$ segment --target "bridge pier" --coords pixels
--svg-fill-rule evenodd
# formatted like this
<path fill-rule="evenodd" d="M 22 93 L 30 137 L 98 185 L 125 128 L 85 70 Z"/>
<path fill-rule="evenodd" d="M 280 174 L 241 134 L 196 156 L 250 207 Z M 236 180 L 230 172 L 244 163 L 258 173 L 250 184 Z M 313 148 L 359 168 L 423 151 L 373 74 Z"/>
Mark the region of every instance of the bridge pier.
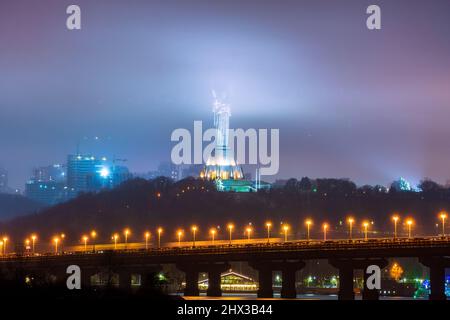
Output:
<path fill-rule="evenodd" d="M 361 263 L 360 268 L 363 269 L 364 279 L 364 287 L 362 293 L 362 299 L 365 300 L 379 300 L 379 290 L 377 289 L 371 289 L 367 288 L 367 281 L 371 274 L 367 274 L 366 270 L 367 270 L 368 266 L 373 265 L 377 265 L 380 269 L 380 270 L 384 269 L 388 264 L 387 260 L 383 259 L 366 259 Z M 380 276 L 381 278 L 381 273 Z"/>
<path fill-rule="evenodd" d="M 251 262 L 250 266 L 258 271 L 259 288 L 257 293 L 259 298 L 268 298 L 273 297 L 272 280 L 272 271 L 282 271 L 282 281 L 281 298 L 296 298 L 296 272 L 304 267 L 305 263 L 302 261 L 296 260 L 274 261 L 268 261 L 259 261 Z"/>
<path fill-rule="evenodd" d="M 128 270 L 121 270 L 118 272 L 119 280 L 119 289 L 125 291 L 130 291 L 131 289 L 131 281 L 132 273 Z"/>
<path fill-rule="evenodd" d="M 354 300 L 355 297 L 354 292 L 354 287 L 353 283 L 354 277 L 354 270 L 352 265 L 352 261 L 348 259 L 333 259 L 328 261 L 333 267 L 339 269 L 339 283 L 338 300 Z"/>
<path fill-rule="evenodd" d="M 198 270 L 185 270 L 185 280 L 186 284 L 184 292 L 185 297 L 186 296 L 199 296 L 198 279 L 198 274 L 199 274 Z"/>
<path fill-rule="evenodd" d="M 269 262 L 265 262 L 257 261 L 259 262 L 249 263 L 251 267 L 258 271 L 258 279 L 259 287 L 257 293 L 258 298 L 273 298 L 272 278 L 272 274 L 273 270 Z"/>
<path fill-rule="evenodd" d="M 180 264 L 177 264 L 177 268 L 185 273 L 185 280 L 186 284 L 184 292 L 185 296 L 199 296 L 198 280 L 198 276 L 199 272 L 204 272 L 208 273 L 208 283 L 207 296 L 218 297 L 222 295 L 221 286 L 221 273 L 224 272 L 230 268 L 230 265 L 227 263 L 184 263 Z"/>
<path fill-rule="evenodd" d="M 224 272 L 230 268 L 230 265 L 226 263 L 222 264 L 212 264 L 208 265 L 208 283 L 207 296 L 217 297 L 222 296 L 221 285 L 221 273 Z"/>
<path fill-rule="evenodd" d="M 367 267 L 371 265 L 377 265 L 381 270 L 387 266 L 387 260 L 382 258 L 378 258 L 376 259 L 332 259 L 328 262 L 335 268 L 339 269 L 339 287 L 338 300 L 354 300 L 355 296 L 354 291 L 354 269 L 362 269 L 364 276 L 364 287 L 362 293 L 362 300 L 379 300 L 379 289 L 371 289 L 367 288 L 367 280 L 371 274 L 366 274 Z"/>
<path fill-rule="evenodd" d="M 282 281 L 281 298 L 296 298 L 297 294 L 296 289 L 296 272 L 304 267 L 305 263 L 302 261 L 286 261 L 281 265 L 282 277 Z"/>
<path fill-rule="evenodd" d="M 442 257 L 426 257 L 422 258 L 419 258 L 420 263 L 429 268 L 430 272 L 430 289 L 431 291 L 429 297 L 430 300 L 446 300 L 445 289 L 445 270 L 446 266 L 450 266 L 450 259 Z"/>

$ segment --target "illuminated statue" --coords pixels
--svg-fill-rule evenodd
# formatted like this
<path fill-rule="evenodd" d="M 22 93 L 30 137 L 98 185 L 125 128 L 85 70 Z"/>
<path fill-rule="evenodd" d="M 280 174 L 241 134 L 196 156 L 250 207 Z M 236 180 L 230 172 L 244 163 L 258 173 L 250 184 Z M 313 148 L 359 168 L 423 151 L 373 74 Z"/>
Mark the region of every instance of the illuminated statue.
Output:
<path fill-rule="evenodd" d="M 242 168 L 238 165 L 236 163 L 229 148 L 229 119 L 231 115 L 230 106 L 222 100 L 218 98 L 215 92 L 213 90 L 213 96 L 214 100 L 213 102 L 214 124 L 216 131 L 214 155 L 214 159 L 209 159 L 206 164 L 205 170 L 201 172 L 200 177 L 209 180 L 215 180 L 219 179 L 224 180 L 239 180 L 243 179 L 243 175 Z"/>
<path fill-rule="evenodd" d="M 229 119 L 231 115 L 230 106 L 217 98 L 215 91 L 213 91 L 214 102 L 213 103 L 214 121 L 214 125 L 217 131 L 216 136 L 216 140 L 215 155 L 217 160 L 221 161 L 225 161 L 229 160 L 227 154 L 228 154 L 229 132 Z"/>

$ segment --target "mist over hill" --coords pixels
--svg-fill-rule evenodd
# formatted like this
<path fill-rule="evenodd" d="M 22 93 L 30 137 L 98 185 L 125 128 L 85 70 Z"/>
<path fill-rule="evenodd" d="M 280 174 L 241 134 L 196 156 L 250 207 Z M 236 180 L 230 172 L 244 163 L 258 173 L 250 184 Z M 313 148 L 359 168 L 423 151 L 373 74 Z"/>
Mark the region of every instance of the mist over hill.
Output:
<path fill-rule="evenodd" d="M 447 188 L 433 189 L 426 189 L 422 192 L 407 192 L 387 191 L 377 187 L 365 186 L 357 188 L 352 181 L 337 179 L 322 179 L 303 181 L 291 180 L 283 187 L 256 193 L 233 193 L 217 192 L 213 183 L 192 178 L 174 182 L 167 178 L 160 177 L 153 180 L 136 179 L 128 181 L 115 189 L 93 194 L 82 194 L 77 198 L 44 210 L 36 214 L 15 218 L 10 221 L 0 224 L 0 230 L 14 237 L 23 237 L 37 231 L 41 236 L 50 238 L 53 234 L 64 232 L 73 242 L 92 229 L 98 230 L 100 240 L 109 241 L 112 233 L 121 232 L 127 226 L 133 231 L 129 241 L 141 241 L 143 232 L 148 229 L 153 232 L 161 225 L 164 229 L 165 241 L 175 240 L 175 230 L 183 227 L 187 234 L 191 224 L 196 224 L 200 227 L 199 238 L 206 238 L 210 227 L 219 227 L 219 237 L 226 237 L 226 224 L 231 221 L 236 225 L 235 236 L 243 236 L 245 224 L 252 223 L 255 227 L 255 236 L 264 236 L 263 223 L 269 218 L 274 224 L 274 232 L 277 232 L 279 223 L 288 222 L 299 237 L 304 230 L 304 218 L 312 217 L 315 223 L 313 232 L 320 238 L 320 223 L 327 221 L 331 226 L 330 233 L 346 230 L 345 219 L 351 213 L 359 223 L 364 219 L 374 220 L 374 229 L 392 229 L 390 220 L 393 212 L 398 212 L 402 217 L 411 216 L 416 220 L 415 233 L 436 233 L 437 212 L 450 208 L 450 192 Z"/>
<path fill-rule="evenodd" d="M 21 215 L 28 214 L 38 211 L 40 209 L 44 208 L 44 205 L 32 200 L 20 195 L 12 194 L 4 194 L 0 193 L 0 220 L 5 220 L 13 218 Z"/>

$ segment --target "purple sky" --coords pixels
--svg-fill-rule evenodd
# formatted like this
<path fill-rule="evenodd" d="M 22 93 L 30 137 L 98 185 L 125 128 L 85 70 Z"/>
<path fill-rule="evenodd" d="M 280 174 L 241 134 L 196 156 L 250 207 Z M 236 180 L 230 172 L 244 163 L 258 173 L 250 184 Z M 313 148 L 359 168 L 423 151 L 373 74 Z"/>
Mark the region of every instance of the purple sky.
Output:
<path fill-rule="evenodd" d="M 99 136 L 98 153 L 126 158 L 132 171 L 140 172 L 155 168 L 159 161 L 170 159 L 170 132 L 179 127 L 191 128 L 194 120 L 212 121 L 211 104 L 211 89 L 228 92 L 232 108 L 231 127 L 254 128 L 279 128 L 281 140 L 279 177 L 349 177 L 358 183 L 385 184 L 400 176 L 417 183 L 424 176 L 445 183 L 450 177 L 450 1 L 349 1 L 265 1 L 237 0 L 206 1 L 54 0 L 45 1 L 2 0 L 0 4 L 0 165 L 9 171 L 11 186 L 21 188 L 34 166 L 64 162 L 67 154 L 75 152 L 78 140 L 82 151 L 92 151 L 92 137 Z M 370 4 L 380 4 L 382 11 L 382 31 L 368 31 L 365 26 L 365 9 Z M 79 4 L 82 10 L 82 31 L 68 31 L 65 26 L 65 9 L 70 4 Z"/>

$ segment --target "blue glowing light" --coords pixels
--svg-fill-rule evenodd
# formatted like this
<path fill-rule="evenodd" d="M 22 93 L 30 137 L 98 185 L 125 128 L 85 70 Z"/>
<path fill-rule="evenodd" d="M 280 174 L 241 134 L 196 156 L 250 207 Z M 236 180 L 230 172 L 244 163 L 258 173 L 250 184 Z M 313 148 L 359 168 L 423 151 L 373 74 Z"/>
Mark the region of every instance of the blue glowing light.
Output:
<path fill-rule="evenodd" d="M 110 176 L 110 172 L 108 168 L 106 167 L 102 167 L 100 171 L 99 172 L 100 176 L 103 178 L 108 178 Z"/>

